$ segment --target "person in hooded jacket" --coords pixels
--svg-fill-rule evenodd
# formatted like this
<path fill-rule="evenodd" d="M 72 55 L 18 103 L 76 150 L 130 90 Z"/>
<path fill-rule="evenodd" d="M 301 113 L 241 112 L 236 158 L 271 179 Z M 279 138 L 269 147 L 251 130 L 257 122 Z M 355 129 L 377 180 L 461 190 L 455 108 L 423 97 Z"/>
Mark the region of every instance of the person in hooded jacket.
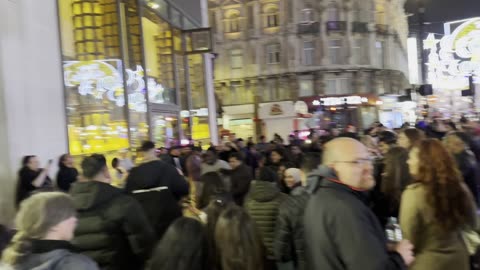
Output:
<path fill-rule="evenodd" d="M 231 185 L 231 191 L 233 198 L 235 202 L 238 206 L 243 206 L 244 199 L 249 190 L 250 184 L 253 178 L 252 171 L 250 167 L 244 163 L 244 160 L 241 153 L 237 152 L 230 155 L 229 164 L 233 170 L 222 169 L 221 172 L 225 175 L 229 176 Z"/>
<path fill-rule="evenodd" d="M 78 213 L 78 226 L 75 232 L 73 243 L 80 252 L 95 260 L 103 270 L 130 270 L 143 269 L 143 265 L 149 257 L 156 238 L 153 230 L 140 204 L 133 198 L 123 194 L 121 190 L 110 185 L 110 178 L 104 155 L 95 154 L 84 159 L 81 165 L 83 172 L 84 179 L 72 185 L 70 192 Z"/>
<path fill-rule="evenodd" d="M 96 263 L 89 258 L 83 255 L 75 253 L 74 249 L 70 242 L 73 237 L 74 231 L 77 224 L 76 211 L 72 200 L 67 194 L 59 192 L 45 192 L 35 194 L 21 203 L 19 212 L 17 214 L 15 223 L 18 230 L 8 247 L 3 253 L 0 269 L 31 270 L 98 270 Z"/>
<path fill-rule="evenodd" d="M 302 270 L 306 270 L 305 259 L 305 244 L 303 214 L 310 195 L 306 188 L 306 179 L 303 175 L 310 175 L 320 164 L 320 154 L 316 153 L 307 153 L 304 157 L 304 161 L 302 165 L 302 172 L 298 169 L 294 168 L 287 169 L 285 173 L 285 181 L 288 187 L 292 189 L 288 198 L 280 205 L 279 212 L 276 224 L 273 247 L 276 262 L 279 270 L 294 270 L 292 269 Z"/>
<path fill-rule="evenodd" d="M 277 178 L 277 173 L 267 167 L 263 167 L 260 171 L 258 180 L 252 181 L 251 186 L 244 205 L 248 213 L 255 222 L 261 234 L 263 243 L 267 250 L 266 259 L 273 265 L 274 260 L 273 243 L 274 239 L 275 225 L 279 211 L 279 207 L 289 196 L 281 192 L 276 186 Z"/>

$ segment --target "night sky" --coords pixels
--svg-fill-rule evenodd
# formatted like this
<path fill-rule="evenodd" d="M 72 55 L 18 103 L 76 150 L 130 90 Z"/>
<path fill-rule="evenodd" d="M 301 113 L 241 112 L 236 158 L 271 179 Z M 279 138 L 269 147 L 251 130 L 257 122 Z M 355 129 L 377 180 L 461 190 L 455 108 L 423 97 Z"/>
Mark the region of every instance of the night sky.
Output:
<path fill-rule="evenodd" d="M 480 17 L 480 0 L 407 0 L 406 8 L 407 13 L 416 13 L 417 9 L 416 6 L 419 1 L 425 2 L 426 6 L 426 10 L 425 21 L 431 23 L 430 25 L 426 25 L 426 31 L 429 32 L 443 33 L 443 23 L 445 22 L 452 21 L 474 17 Z M 414 16 L 409 19 L 411 31 L 415 31 L 417 25 L 416 16 Z"/>

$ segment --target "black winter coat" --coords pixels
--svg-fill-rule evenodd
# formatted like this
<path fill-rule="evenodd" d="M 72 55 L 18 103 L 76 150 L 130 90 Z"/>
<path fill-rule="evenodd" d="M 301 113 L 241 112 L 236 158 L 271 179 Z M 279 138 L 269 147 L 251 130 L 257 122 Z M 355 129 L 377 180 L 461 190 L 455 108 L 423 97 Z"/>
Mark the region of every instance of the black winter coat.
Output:
<path fill-rule="evenodd" d="M 299 186 L 292 190 L 289 197 L 279 206 L 279 212 L 276 225 L 273 249 L 276 261 L 281 262 L 293 262 L 295 269 L 302 270 L 306 269 L 305 262 L 305 247 L 304 224 L 304 211 L 310 196 L 304 187 Z"/>
<path fill-rule="evenodd" d="M 138 202 L 130 196 L 125 195 L 118 189 L 108 184 L 94 181 L 78 182 L 73 184 L 70 192 L 78 213 L 78 224 L 73 243 L 80 252 L 96 261 L 100 268 L 106 270 L 130 270 L 143 269 L 143 263 L 148 259 L 155 240 L 153 229 Z"/>
<path fill-rule="evenodd" d="M 245 203 L 245 208 L 256 224 L 261 234 L 263 242 L 267 250 L 267 259 L 274 259 L 273 246 L 273 242 L 275 230 L 275 223 L 276 223 L 279 211 L 279 207 L 288 197 L 288 195 L 281 193 L 275 185 L 275 183 L 260 181 L 253 181 L 251 185 L 249 194 L 247 196 Z"/>
<path fill-rule="evenodd" d="M 462 174 L 465 183 L 468 187 L 474 197 L 475 203 L 478 207 L 479 203 L 478 177 L 478 164 L 475 157 L 472 152 L 464 151 L 455 155 L 455 158 L 459 169 Z"/>
<path fill-rule="evenodd" d="M 77 181 L 78 173 L 77 169 L 64 166 L 61 166 L 57 174 L 56 183 L 57 181 L 57 187 L 61 190 L 67 192 L 69 191 L 72 184 L 73 183 Z"/>
<path fill-rule="evenodd" d="M 388 253 L 385 236 L 383 231 L 376 217 L 362 200 L 362 194 L 343 184 L 324 179 L 320 182 L 319 186 L 307 204 L 305 212 L 305 229 L 307 269 L 312 270 L 348 270 L 352 269 L 373 270 L 383 270 L 406 269 L 405 263 L 398 253 Z"/>

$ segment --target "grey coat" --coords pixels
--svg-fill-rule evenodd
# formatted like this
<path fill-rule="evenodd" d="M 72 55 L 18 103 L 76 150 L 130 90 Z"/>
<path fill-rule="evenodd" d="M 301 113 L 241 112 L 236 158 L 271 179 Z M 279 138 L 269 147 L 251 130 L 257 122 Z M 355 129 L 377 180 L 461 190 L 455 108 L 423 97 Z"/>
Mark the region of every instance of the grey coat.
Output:
<path fill-rule="evenodd" d="M 15 265 L 13 269 L 18 270 L 86 270 L 98 270 L 96 263 L 84 255 L 72 253 L 65 249 L 59 249 L 44 253 L 36 253 L 28 255 L 25 259 L 22 260 L 20 264 Z"/>

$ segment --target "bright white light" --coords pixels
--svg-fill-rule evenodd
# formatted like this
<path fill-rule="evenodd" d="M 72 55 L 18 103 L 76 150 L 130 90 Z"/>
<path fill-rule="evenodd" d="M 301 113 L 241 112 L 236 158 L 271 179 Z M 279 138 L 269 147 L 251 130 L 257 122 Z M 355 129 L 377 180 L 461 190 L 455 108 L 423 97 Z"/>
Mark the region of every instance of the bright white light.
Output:
<path fill-rule="evenodd" d="M 321 104 L 319 100 L 315 100 L 311 103 L 315 106 L 319 106 Z"/>
<path fill-rule="evenodd" d="M 418 60 L 417 39 L 415 38 L 408 38 L 407 42 L 408 58 L 409 76 L 411 85 L 412 84 L 419 84 L 419 73 Z"/>
<path fill-rule="evenodd" d="M 181 145 L 189 145 L 190 143 L 190 141 L 186 139 L 182 139 L 181 141 Z"/>

